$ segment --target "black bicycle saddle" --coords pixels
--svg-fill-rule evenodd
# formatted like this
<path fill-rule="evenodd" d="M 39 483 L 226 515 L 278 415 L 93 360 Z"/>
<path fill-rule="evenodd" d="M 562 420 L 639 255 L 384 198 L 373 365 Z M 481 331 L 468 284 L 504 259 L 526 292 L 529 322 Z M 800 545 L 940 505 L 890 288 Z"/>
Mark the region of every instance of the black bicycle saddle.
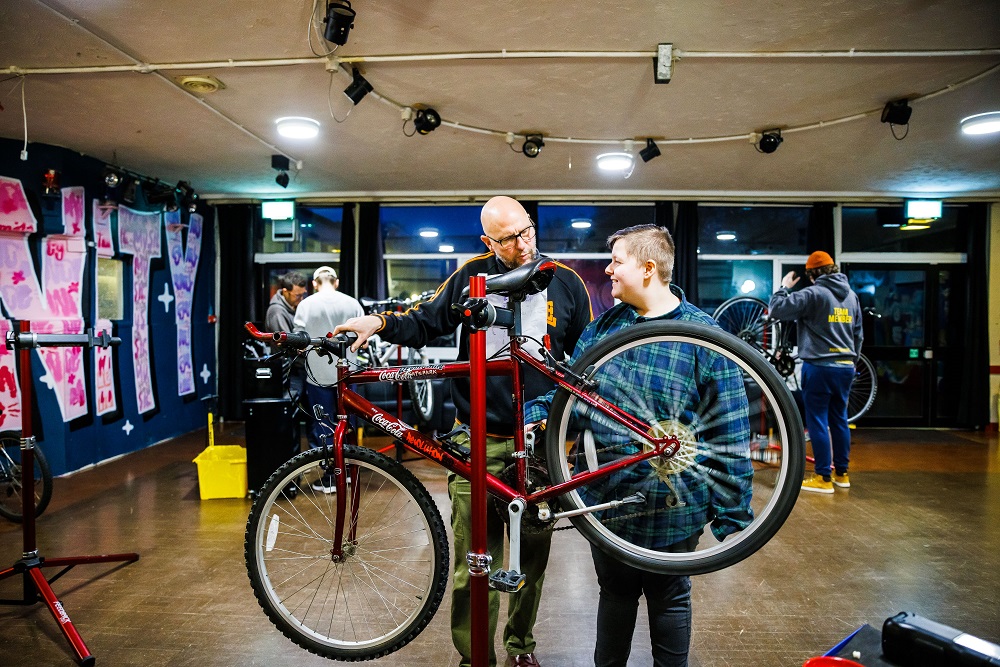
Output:
<path fill-rule="evenodd" d="M 527 296 L 538 293 L 546 289 L 553 277 L 556 269 L 556 262 L 547 258 L 539 258 L 505 273 L 486 276 L 486 293 L 507 296 L 510 301 L 523 301 Z M 469 289 L 467 285 L 462 292 L 462 297 L 468 297 Z"/>

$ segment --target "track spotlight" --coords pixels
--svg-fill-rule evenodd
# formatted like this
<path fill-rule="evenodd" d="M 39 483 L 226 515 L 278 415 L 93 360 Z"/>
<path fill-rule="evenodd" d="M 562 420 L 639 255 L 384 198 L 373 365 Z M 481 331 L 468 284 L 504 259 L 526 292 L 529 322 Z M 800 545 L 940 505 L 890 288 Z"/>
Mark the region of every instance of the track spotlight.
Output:
<path fill-rule="evenodd" d="M 290 178 L 287 172 L 283 170 L 276 176 L 275 181 L 279 186 L 283 188 L 287 188 Z"/>
<path fill-rule="evenodd" d="M 527 136 L 522 146 L 522 153 L 529 158 L 534 158 L 538 156 L 544 146 L 544 143 L 541 135 L 532 134 Z"/>
<path fill-rule="evenodd" d="M 413 122 L 417 132 L 423 135 L 428 134 L 437 128 L 441 123 L 441 119 L 438 113 L 432 108 L 428 108 L 416 110 L 416 115 Z"/>
<path fill-rule="evenodd" d="M 287 173 L 290 168 L 290 161 L 287 156 L 279 154 L 275 154 L 271 156 L 271 164 L 272 168 L 278 170 L 279 172 L 275 179 L 276 183 L 283 188 L 287 188 L 290 180 L 288 173 Z"/>
<path fill-rule="evenodd" d="M 908 100 L 904 98 L 899 100 L 891 101 L 886 104 L 882 111 L 881 118 L 881 122 L 896 125 L 907 125 L 913 109 L 908 104 Z"/>
<path fill-rule="evenodd" d="M 349 0 L 330 0 L 327 5 L 327 11 L 324 20 L 326 24 L 324 35 L 326 40 L 338 45 L 346 44 L 350 30 L 353 26 L 353 22 L 357 12 L 352 9 Z"/>
<path fill-rule="evenodd" d="M 352 73 L 353 79 L 351 84 L 344 90 L 344 94 L 356 105 L 373 89 L 372 85 L 361 75 L 357 68 L 352 68 Z"/>
<path fill-rule="evenodd" d="M 652 138 L 646 138 L 646 147 L 639 151 L 639 155 L 643 161 L 645 163 L 661 155 L 661 152 L 657 145 Z"/>
<path fill-rule="evenodd" d="M 758 152 L 769 154 L 775 152 L 783 141 L 780 129 L 775 129 L 771 130 L 765 130 L 761 135 L 758 141 L 757 146 Z"/>
<path fill-rule="evenodd" d="M 198 195 L 193 189 L 187 181 L 179 181 L 174 189 L 178 193 L 182 209 L 192 213 L 196 211 Z"/>
<path fill-rule="evenodd" d="M 176 189 L 166 184 L 156 181 L 145 184 L 144 189 L 145 198 L 147 204 L 155 206 L 162 206 L 166 211 L 171 212 L 179 210 L 179 206 Z"/>
<path fill-rule="evenodd" d="M 121 201 L 126 204 L 135 204 L 138 184 L 137 180 L 130 176 L 123 177 L 122 187 Z"/>

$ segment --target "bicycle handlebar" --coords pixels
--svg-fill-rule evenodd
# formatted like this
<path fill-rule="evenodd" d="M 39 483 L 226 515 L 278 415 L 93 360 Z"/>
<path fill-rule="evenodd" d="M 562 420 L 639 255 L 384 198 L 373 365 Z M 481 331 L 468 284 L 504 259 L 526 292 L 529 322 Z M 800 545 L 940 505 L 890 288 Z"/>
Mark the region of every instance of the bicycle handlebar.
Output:
<path fill-rule="evenodd" d="M 353 332 L 345 332 L 335 336 L 330 332 L 324 337 L 311 337 L 305 332 L 262 332 L 250 322 L 246 322 L 244 328 L 252 338 L 267 342 L 274 342 L 280 347 L 295 349 L 304 349 L 310 347 L 321 348 L 336 353 L 341 346 L 351 344 L 359 337 Z"/>

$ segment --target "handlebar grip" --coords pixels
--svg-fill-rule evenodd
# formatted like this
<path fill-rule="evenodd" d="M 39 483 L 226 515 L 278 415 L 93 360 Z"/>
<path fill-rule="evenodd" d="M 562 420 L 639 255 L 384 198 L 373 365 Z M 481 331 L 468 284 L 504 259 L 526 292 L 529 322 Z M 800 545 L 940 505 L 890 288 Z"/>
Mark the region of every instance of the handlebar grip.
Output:
<path fill-rule="evenodd" d="M 309 345 L 311 340 L 309 334 L 305 332 L 279 332 L 273 334 L 272 338 L 276 342 L 282 345 L 299 348 Z"/>

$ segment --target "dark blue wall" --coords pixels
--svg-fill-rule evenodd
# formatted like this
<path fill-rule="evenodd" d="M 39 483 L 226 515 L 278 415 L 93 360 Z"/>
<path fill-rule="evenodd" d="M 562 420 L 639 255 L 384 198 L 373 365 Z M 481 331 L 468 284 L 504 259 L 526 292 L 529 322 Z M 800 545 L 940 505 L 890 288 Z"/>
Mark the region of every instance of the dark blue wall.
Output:
<path fill-rule="evenodd" d="M 215 300 L 214 270 L 216 254 L 214 210 L 202 206 L 199 211 L 205 221 L 192 310 L 192 356 L 197 392 L 183 397 L 177 396 L 177 330 L 174 313 L 175 299 L 166 313 L 162 302 L 157 299 L 167 283 L 173 296 L 165 234 L 161 239 L 161 257 L 152 261 L 149 285 L 149 328 L 153 384 L 157 408 L 144 414 L 137 413 L 133 362 L 131 352 L 132 306 L 132 255 L 116 255 L 115 259 L 123 260 L 125 319 L 114 323 L 114 335 L 122 337 L 122 344 L 113 352 L 118 411 L 100 416 L 95 415 L 94 369 L 93 352 L 85 353 L 89 414 L 64 424 L 54 393 L 37 380 L 45 372 L 36 354 L 32 353 L 34 431 L 55 475 L 69 472 L 206 426 L 206 407 L 202 397 L 216 393 L 215 325 L 208 322 Z M 61 215 L 60 199 L 43 197 L 42 177 L 48 168 L 60 171 L 60 187 L 84 186 L 88 229 L 92 221 L 92 199 L 104 196 L 103 162 L 57 147 L 29 143 L 29 160 L 19 160 L 22 142 L 0 139 L 0 175 L 20 179 L 39 224 L 39 232 L 28 238 L 38 277 L 40 239 L 47 233 L 62 231 L 55 226 Z M 91 319 L 95 267 L 88 265 L 85 271 L 82 304 L 86 328 L 94 325 Z M 205 363 L 212 374 L 206 384 L 200 374 Z M 117 216 L 113 216 L 113 233 L 117 240 Z M 129 434 L 123 428 L 127 421 L 134 427 Z M 145 208 L 141 202 L 132 208 Z"/>

